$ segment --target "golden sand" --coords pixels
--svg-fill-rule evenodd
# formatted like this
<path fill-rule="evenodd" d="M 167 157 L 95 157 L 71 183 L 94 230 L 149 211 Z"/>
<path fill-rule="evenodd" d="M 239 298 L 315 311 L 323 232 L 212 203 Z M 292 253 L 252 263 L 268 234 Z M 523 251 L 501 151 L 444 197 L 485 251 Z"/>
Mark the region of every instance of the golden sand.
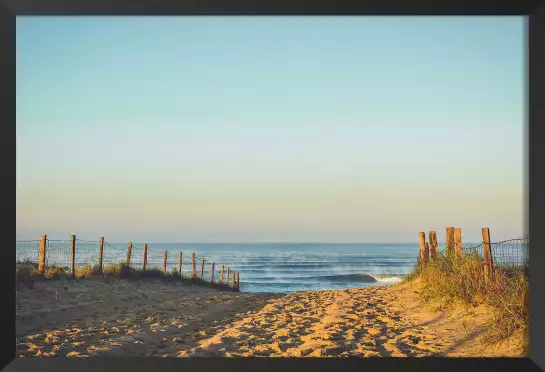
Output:
<path fill-rule="evenodd" d="M 488 309 L 481 308 L 456 310 L 448 313 L 430 310 L 428 304 L 421 303 L 418 293 L 418 283 L 333 291 L 308 291 L 282 295 L 228 292 L 192 285 L 157 281 L 134 282 L 122 280 L 106 283 L 100 280 L 83 280 L 78 283 L 40 282 L 32 289 L 18 290 L 17 310 L 18 352 L 20 357 L 43 356 L 87 357 L 95 355 L 181 357 L 193 356 L 332 357 L 355 356 L 359 357 L 378 356 L 406 357 L 435 356 L 519 356 L 522 342 L 516 338 L 495 347 L 484 347 L 480 341 L 490 317 Z"/>

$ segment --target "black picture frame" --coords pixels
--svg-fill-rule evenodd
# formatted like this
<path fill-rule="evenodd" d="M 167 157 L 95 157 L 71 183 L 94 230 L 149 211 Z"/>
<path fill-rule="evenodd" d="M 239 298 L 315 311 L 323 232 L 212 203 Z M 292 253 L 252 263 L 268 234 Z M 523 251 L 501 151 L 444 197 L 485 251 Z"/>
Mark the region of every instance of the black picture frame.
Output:
<path fill-rule="evenodd" d="M 4 270 L 0 270 L 2 277 L 2 300 L 4 313 L 1 337 L 5 346 L 0 349 L 2 366 L 7 371 L 102 371 L 200 370 L 205 371 L 249 370 L 272 371 L 330 370 L 391 371 L 410 370 L 421 371 L 488 370 L 499 371 L 508 370 L 531 371 L 545 370 L 545 323 L 544 286 L 545 270 L 540 266 L 545 263 L 545 231 L 542 227 L 545 183 L 542 161 L 543 136 L 541 128 L 545 122 L 545 1 L 471 1 L 467 0 L 447 1 L 430 0 L 408 1 L 404 0 L 358 1 L 324 1 L 278 0 L 272 1 L 230 0 L 169 1 L 163 0 L 8 0 L 4 0 L 0 18 L 3 51 L 0 88 L 3 94 L 2 129 L 4 174 L 4 201 L 0 204 L 6 219 L 12 222 L 15 206 L 11 194 L 14 190 L 13 181 L 8 182 L 8 172 L 14 174 L 15 103 L 16 80 L 15 75 L 15 18 L 19 15 L 516 15 L 527 16 L 528 35 L 527 64 L 528 121 L 526 131 L 528 149 L 526 161 L 528 208 L 528 229 L 530 237 L 530 357 L 526 358 L 378 358 L 353 359 L 275 358 L 223 359 L 186 358 L 172 359 L 160 358 L 98 357 L 74 360 L 61 358 L 41 359 L 15 358 L 15 327 L 12 301 L 15 287 L 13 265 L 15 253 L 12 242 L 6 241 L 1 251 Z M 2 234 L 7 240 L 15 229 L 8 229 L 8 224 L 3 224 Z"/>

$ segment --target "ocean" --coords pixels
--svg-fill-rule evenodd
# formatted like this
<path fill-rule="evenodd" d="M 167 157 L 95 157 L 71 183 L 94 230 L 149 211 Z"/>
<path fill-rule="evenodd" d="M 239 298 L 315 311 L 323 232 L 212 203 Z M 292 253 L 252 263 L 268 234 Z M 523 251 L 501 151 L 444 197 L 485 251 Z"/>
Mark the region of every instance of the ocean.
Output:
<path fill-rule="evenodd" d="M 418 243 L 401 244 L 397 243 L 386 244 L 358 243 L 343 244 L 335 243 L 243 243 L 237 244 L 209 243 L 150 243 L 148 250 L 147 266 L 163 268 L 164 250 L 168 251 L 167 267 L 169 271 L 177 267 L 178 253 L 183 251 L 182 272 L 185 276 L 192 271 L 191 254 L 196 253 L 197 273 L 200 274 L 202 259 L 205 258 L 204 278 L 210 279 L 212 262 L 215 262 L 215 280 L 219 280 L 222 263 L 226 274 L 227 268 L 240 273 L 240 290 L 246 292 L 265 292 L 288 293 L 295 291 L 341 289 L 393 284 L 398 281 L 411 270 L 415 263 L 419 250 Z M 57 264 L 69 266 L 70 246 L 68 241 L 48 241 L 47 265 Z M 94 264 L 98 262 L 97 242 L 78 242 L 76 253 L 76 265 L 81 266 L 88 263 Z M 104 264 L 124 261 L 127 253 L 127 243 L 110 243 L 104 245 Z M 143 243 L 133 243 L 130 266 L 141 267 L 143 260 Z M 36 245 L 32 249 L 18 244 L 18 257 L 29 256 L 35 261 Z"/>

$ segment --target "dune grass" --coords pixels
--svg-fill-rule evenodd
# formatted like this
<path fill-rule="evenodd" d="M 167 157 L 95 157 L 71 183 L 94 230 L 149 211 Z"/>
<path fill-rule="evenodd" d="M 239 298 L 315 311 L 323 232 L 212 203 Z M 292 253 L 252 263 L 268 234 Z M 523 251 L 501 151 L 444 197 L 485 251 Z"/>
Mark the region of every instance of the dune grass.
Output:
<path fill-rule="evenodd" d="M 528 271 L 523 267 L 508 267 L 496 266 L 492 279 L 486 279 L 484 275 L 484 259 L 475 253 L 465 254 L 461 258 L 440 256 L 423 267 L 418 263 L 404 281 L 411 281 L 417 278 L 421 278 L 423 286 L 420 294 L 424 301 L 438 303 L 440 308 L 445 308 L 456 302 L 476 306 L 482 304 L 489 305 L 494 309 L 493 318 L 483 339 L 484 342 L 491 343 L 503 340 L 517 332 L 522 332 L 527 338 L 529 321 L 528 310 Z"/>
<path fill-rule="evenodd" d="M 170 282 L 177 281 L 228 290 L 237 290 L 223 283 L 211 283 L 207 281 L 201 280 L 197 277 L 182 277 L 179 272 L 175 269 L 165 272 L 157 267 L 151 267 L 146 270 L 136 269 L 127 265 L 123 262 L 105 265 L 101 271 L 99 265 L 76 267 L 74 275 L 71 274 L 69 268 L 56 265 L 47 266 L 43 274 L 39 273 L 37 264 L 31 262 L 28 260 L 16 263 L 16 277 L 18 283 L 29 283 L 36 280 L 45 280 L 75 279 L 80 280 L 87 278 L 122 279 L 134 280 L 151 279 L 156 279 L 167 280 Z"/>

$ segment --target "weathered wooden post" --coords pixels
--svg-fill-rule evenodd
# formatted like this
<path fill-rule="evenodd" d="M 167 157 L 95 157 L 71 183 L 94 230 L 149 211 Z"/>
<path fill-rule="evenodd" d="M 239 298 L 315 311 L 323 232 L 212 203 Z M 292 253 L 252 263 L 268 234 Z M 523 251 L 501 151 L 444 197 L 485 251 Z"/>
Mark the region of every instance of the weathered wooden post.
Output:
<path fill-rule="evenodd" d="M 236 288 L 236 284 L 235 279 L 236 281 L 235 272 L 233 272 L 232 279 L 232 287 L 235 288 Z"/>
<path fill-rule="evenodd" d="M 452 257 L 452 256 L 454 252 L 454 227 L 447 227 L 446 230 L 446 253 L 448 257 Z"/>
<path fill-rule="evenodd" d="M 164 252 L 164 257 L 163 272 L 166 273 L 167 273 L 167 264 L 168 252 L 166 249 Z"/>
<path fill-rule="evenodd" d="M 99 268 L 101 274 L 103 271 L 103 255 L 104 241 L 104 237 L 100 237 L 99 240 Z"/>
<path fill-rule="evenodd" d="M 237 271 L 237 289 L 240 289 L 240 278 L 239 271 Z"/>
<path fill-rule="evenodd" d="M 228 266 L 227 270 L 226 279 L 226 284 L 229 285 L 229 277 L 230 279 L 229 275 L 230 273 L 230 269 Z"/>
<path fill-rule="evenodd" d="M 419 234 L 420 246 L 420 261 L 421 265 L 424 265 L 426 263 L 425 252 L 426 243 L 425 238 L 425 234 L 424 232 L 420 232 Z"/>
<path fill-rule="evenodd" d="M 454 231 L 454 244 L 456 257 L 460 259 L 463 257 L 463 251 L 462 236 L 462 232 L 461 228 L 455 228 Z"/>
<path fill-rule="evenodd" d="M 148 245 L 149 244 L 144 244 L 144 250 L 143 265 L 143 269 L 144 273 L 146 271 L 147 261 Z"/>
<path fill-rule="evenodd" d="M 424 258 L 424 262 L 427 263 L 429 261 L 430 255 L 429 243 L 427 242 L 425 243 Z"/>
<path fill-rule="evenodd" d="M 482 228 L 482 243 L 483 247 L 485 264 L 484 265 L 484 269 L 485 279 L 488 280 L 492 279 L 494 270 L 493 263 L 489 228 Z"/>
<path fill-rule="evenodd" d="M 211 283 L 214 283 L 214 276 L 215 266 L 215 262 L 212 263 L 211 276 Z"/>
<path fill-rule="evenodd" d="M 221 273 L 219 282 L 223 284 L 224 276 L 224 266 L 222 263 Z"/>
<path fill-rule="evenodd" d="M 40 239 L 40 250 L 38 267 L 38 271 L 42 274 L 44 274 L 45 270 L 46 250 L 46 245 L 47 239 L 46 235 L 42 235 Z"/>
<path fill-rule="evenodd" d="M 128 244 L 128 248 L 126 262 L 126 266 L 130 266 L 130 262 L 132 249 L 132 242 L 129 242 Z"/>
<path fill-rule="evenodd" d="M 435 231 L 430 231 L 429 234 L 430 255 L 430 259 L 434 260 L 438 258 L 438 251 L 437 236 Z"/>
<path fill-rule="evenodd" d="M 182 272 L 182 263 L 183 253 L 181 252 L 179 252 L 178 259 L 178 271 L 181 277 L 182 275 L 183 277 Z"/>
<path fill-rule="evenodd" d="M 71 235 L 71 241 L 70 260 L 70 272 L 72 276 L 75 276 L 75 264 L 76 244 L 76 237 L 75 235 Z"/>
<path fill-rule="evenodd" d="M 196 256 L 194 252 L 192 255 L 192 278 L 196 278 Z"/>
<path fill-rule="evenodd" d="M 201 267 L 200 280 L 203 280 L 204 270 L 205 263 L 205 259 L 203 257 Z"/>

